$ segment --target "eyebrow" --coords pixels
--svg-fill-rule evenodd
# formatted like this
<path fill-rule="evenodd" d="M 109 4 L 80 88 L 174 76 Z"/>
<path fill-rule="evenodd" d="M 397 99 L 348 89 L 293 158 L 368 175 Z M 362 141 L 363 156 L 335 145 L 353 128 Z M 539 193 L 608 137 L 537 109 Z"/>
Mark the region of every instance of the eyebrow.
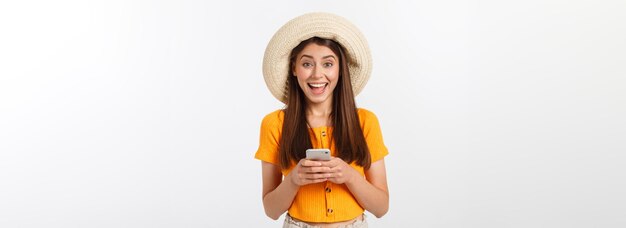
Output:
<path fill-rule="evenodd" d="M 322 59 L 331 58 L 336 59 L 334 55 L 329 55 L 322 57 Z M 302 55 L 300 59 L 304 58 L 305 57 L 312 58 L 313 60 L 313 57 L 309 55 Z"/>

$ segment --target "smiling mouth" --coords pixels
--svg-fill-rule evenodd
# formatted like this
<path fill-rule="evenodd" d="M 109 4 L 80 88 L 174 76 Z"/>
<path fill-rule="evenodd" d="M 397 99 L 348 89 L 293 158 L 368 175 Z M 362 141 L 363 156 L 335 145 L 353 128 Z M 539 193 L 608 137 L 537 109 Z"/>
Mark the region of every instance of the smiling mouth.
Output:
<path fill-rule="evenodd" d="M 318 95 L 324 93 L 326 88 L 328 84 L 329 83 L 308 83 L 308 85 L 311 90 L 313 94 Z"/>

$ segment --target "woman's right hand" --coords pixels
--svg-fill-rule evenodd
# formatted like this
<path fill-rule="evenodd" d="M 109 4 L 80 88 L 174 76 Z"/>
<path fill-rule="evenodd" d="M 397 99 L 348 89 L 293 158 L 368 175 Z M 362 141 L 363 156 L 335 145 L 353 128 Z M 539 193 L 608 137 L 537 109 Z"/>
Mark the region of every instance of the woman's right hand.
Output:
<path fill-rule="evenodd" d="M 293 183 L 299 186 L 327 181 L 330 176 L 331 178 L 330 167 L 322 166 L 321 162 L 305 159 L 301 159 L 298 163 L 290 173 L 289 175 Z"/>

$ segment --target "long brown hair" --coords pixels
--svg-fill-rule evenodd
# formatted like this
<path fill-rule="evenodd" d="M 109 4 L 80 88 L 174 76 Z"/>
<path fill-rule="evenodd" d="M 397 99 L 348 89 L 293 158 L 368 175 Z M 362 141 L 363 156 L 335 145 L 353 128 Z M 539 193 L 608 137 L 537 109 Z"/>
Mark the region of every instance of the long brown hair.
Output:
<path fill-rule="evenodd" d="M 295 77 L 292 73 L 295 65 L 297 55 L 309 44 L 313 43 L 327 47 L 333 51 L 339 58 L 339 76 L 337 85 L 333 92 L 333 98 L 332 111 L 330 115 L 334 129 L 332 135 L 337 151 L 337 156 L 349 164 L 353 162 L 367 170 L 370 166 L 371 162 L 370 154 L 360 124 L 351 83 L 347 59 L 345 51 L 341 45 L 332 40 L 317 37 L 313 37 L 302 42 L 291 51 L 290 58 L 290 66 L 289 75 L 287 83 L 287 103 L 284 111 L 285 115 L 282 130 L 282 136 L 279 143 L 279 156 L 281 168 L 286 169 L 293 164 L 306 157 L 306 149 L 313 148 L 308 129 L 306 115 L 306 98 Z"/>

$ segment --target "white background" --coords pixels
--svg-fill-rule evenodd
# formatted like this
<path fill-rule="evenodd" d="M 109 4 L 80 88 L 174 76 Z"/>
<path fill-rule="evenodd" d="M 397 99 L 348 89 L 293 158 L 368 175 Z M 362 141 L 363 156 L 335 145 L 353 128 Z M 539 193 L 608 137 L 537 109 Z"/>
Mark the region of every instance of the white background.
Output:
<path fill-rule="evenodd" d="M 322 11 L 340 14 L 361 28 L 371 46 L 375 66 L 369 84 L 357 98 L 358 105 L 377 113 L 390 154 L 386 159 L 391 199 L 389 213 L 380 219 L 369 215 L 371 227 L 626 227 L 626 1 L 556 0 L 503 1 L 444 1 L 386 1 L 248 1 L 211 2 L 201 1 L 2 1 L 0 11 L 0 227 L 281 227 L 282 219 L 274 221 L 265 216 L 262 208 L 260 162 L 252 158 L 257 148 L 260 123 L 264 115 L 283 106 L 267 90 L 262 77 L 261 64 L 265 46 L 276 30 L 290 19 L 307 12 Z"/>

